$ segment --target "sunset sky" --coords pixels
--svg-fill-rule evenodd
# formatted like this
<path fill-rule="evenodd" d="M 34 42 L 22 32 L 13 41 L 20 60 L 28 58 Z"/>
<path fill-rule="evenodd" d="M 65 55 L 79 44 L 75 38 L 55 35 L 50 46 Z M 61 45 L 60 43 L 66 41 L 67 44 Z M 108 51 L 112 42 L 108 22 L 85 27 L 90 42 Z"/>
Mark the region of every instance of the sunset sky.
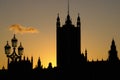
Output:
<path fill-rule="evenodd" d="M 24 48 L 24 52 L 23 56 L 29 57 L 29 60 L 33 55 L 34 63 L 34 68 L 37 63 L 38 58 L 40 57 L 41 59 L 42 65 L 47 68 L 48 63 L 51 62 L 53 66 L 56 66 L 56 22 L 57 14 L 59 13 L 61 21 L 61 25 L 65 24 L 66 15 L 67 17 L 67 12 L 68 0 L 0 0 L 0 67 L 1 69 L 4 65 L 6 69 L 7 61 L 7 59 L 4 50 L 4 46 L 6 45 L 6 41 L 9 41 L 10 46 L 11 44 L 11 39 L 13 38 L 13 34 L 16 33 L 16 37 L 18 40 L 18 47 L 21 41 Z M 114 37 L 118 52 L 119 59 L 120 57 L 120 0 L 70 0 L 70 14 L 72 21 L 73 24 L 76 25 L 76 20 L 79 12 L 81 19 L 81 44 L 83 54 L 86 48 L 88 52 L 88 59 L 91 60 L 99 60 L 103 59 L 106 60 L 108 56 L 108 52 L 110 49 L 111 42 Z M 19 27 L 23 29 L 21 32 L 17 31 L 13 31 L 16 30 L 15 26 Z"/>

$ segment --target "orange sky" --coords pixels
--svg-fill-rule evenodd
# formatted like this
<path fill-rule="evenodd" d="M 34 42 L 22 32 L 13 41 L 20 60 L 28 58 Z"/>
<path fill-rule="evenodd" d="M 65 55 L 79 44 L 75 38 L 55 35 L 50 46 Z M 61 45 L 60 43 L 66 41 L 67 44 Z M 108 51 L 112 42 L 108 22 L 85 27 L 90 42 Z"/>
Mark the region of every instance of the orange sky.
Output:
<path fill-rule="evenodd" d="M 25 48 L 24 55 L 24 56 L 29 57 L 33 56 L 34 62 L 34 67 L 37 63 L 37 61 L 40 56 L 42 63 L 43 67 L 47 67 L 48 63 L 52 62 L 53 66 L 56 66 L 56 20 L 58 12 L 60 14 L 61 24 L 64 25 L 67 14 L 67 0 L 16 0 L 0 0 L 0 28 L 0 68 L 7 65 L 7 59 L 5 54 L 4 53 L 4 47 L 6 44 L 7 39 L 11 45 L 11 40 L 13 36 L 13 31 L 9 30 L 10 27 L 15 24 L 24 27 L 23 33 L 22 34 L 18 32 L 17 32 L 16 36 L 19 42 L 17 43 L 22 42 L 23 47 Z M 81 43 L 82 51 L 83 53 L 86 48 L 88 51 L 88 58 L 89 60 L 93 59 L 95 60 L 99 59 L 100 61 L 103 57 L 103 59 L 107 59 L 108 55 L 108 51 L 110 48 L 111 42 L 114 37 L 116 44 L 118 52 L 118 56 L 120 56 L 120 30 L 120 8 L 120 0 L 92 0 L 70 0 L 70 15 L 72 19 L 72 23 L 76 26 L 76 21 L 78 14 L 79 13 L 80 13 L 81 21 L 81 34 L 82 32 L 81 39 Z M 24 32 L 30 28 L 36 29 L 34 30 L 36 31 L 32 33 L 28 32 Z"/>

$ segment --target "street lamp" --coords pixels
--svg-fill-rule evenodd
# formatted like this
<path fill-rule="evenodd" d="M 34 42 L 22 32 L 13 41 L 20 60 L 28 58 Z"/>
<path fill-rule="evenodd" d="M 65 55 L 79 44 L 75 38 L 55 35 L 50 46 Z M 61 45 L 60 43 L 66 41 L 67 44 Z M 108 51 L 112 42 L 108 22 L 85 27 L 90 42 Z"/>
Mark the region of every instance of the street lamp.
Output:
<path fill-rule="evenodd" d="M 16 38 L 14 33 L 14 37 L 11 39 L 13 50 L 12 54 L 11 51 L 11 47 L 8 42 L 7 40 L 7 43 L 4 48 L 5 48 L 5 53 L 7 57 L 12 59 L 13 62 L 19 60 L 21 60 L 21 57 L 23 54 L 24 47 L 23 49 L 21 42 L 20 45 L 18 48 L 18 54 L 16 53 L 16 49 L 18 40 Z"/>

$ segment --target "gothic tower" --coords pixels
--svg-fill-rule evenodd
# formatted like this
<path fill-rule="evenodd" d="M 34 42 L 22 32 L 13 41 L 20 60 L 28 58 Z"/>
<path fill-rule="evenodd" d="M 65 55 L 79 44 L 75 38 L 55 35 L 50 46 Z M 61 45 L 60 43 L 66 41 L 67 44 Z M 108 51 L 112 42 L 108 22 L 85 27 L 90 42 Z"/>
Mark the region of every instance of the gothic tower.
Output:
<path fill-rule="evenodd" d="M 69 3 L 68 5 L 68 12 L 66 20 L 64 25 L 61 26 L 61 24 L 59 14 L 58 15 L 56 25 L 57 33 L 56 31 L 57 35 L 56 34 L 57 38 L 57 66 L 59 67 L 63 67 L 63 68 L 72 66 L 76 66 L 80 63 L 81 49 L 81 27 L 80 16 L 78 15 L 76 24 L 77 24 L 76 26 L 72 24 L 72 23 L 69 13 Z"/>
<path fill-rule="evenodd" d="M 117 62 L 119 60 L 118 57 L 116 47 L 114 39 L 112 40 L 111 49 L 109 50 L 109 54 L 108 61 L 113 62 Z"/>

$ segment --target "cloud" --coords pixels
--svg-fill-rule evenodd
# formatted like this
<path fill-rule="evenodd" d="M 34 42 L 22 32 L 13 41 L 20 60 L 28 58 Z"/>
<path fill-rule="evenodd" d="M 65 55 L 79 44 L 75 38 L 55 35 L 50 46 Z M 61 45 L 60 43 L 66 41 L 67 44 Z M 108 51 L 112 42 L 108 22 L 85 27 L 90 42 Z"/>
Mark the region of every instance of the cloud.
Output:
<path fill-rule="evenodd" d="M 25 33 L 38 33 L 39 31 L 33 27 L 26 27 L 19 24 L 14 24 L 10 26 L 9 29 L 10 30 L 16 33 L 24 34 Z"/>

